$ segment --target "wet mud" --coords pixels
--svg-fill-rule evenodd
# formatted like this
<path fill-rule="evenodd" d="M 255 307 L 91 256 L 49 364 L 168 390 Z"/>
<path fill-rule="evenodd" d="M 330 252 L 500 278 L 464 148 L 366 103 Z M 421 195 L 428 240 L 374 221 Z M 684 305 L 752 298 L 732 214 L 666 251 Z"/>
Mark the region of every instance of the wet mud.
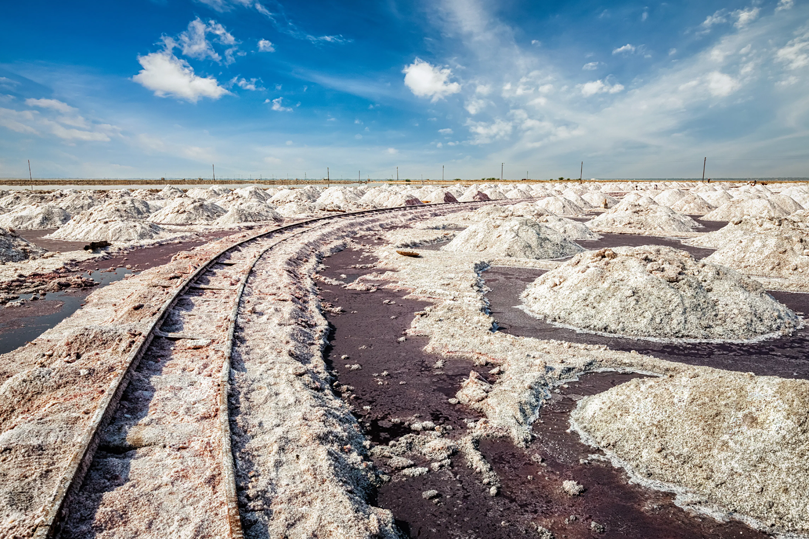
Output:
<path fill-rule="evenodd" d="M 533 317 L 517 307 L 521 302 L 520 295 L 530 283 L 543 274 L 542 270 L 519 268 L 493 267 L 482 274 L 485 284 L 491 290 L 485 295 L 489 301 L 491 313 L 501 331 L 518 336 L 557 340 L 587 344 L 605 345 L 612 349 L 626 351 L 635 351 L 667 360 L 689 364 L 787 378 L 809 379 L 809 327 L 798 330 L 791 335 L 757 342 L 739 343 L 670 343 L 599 335 L 558 327 Z M 802 316 L 809 312 L 809 294 L 769 292 L 774 298 Z"/>
<path fill-rule="evenodd" d="M 765 536 L 738 523 L 724 524 L 689 514 L 674 505 L 671 495 L 650 491 L 629 483 L 624 473 L 607 463 L 586 460 L 593 450 L 581 444 L 576 435 L 567 432 L 569 412 L 582 395 L 594 394 L 631 379 L 633 375 L 598 372 L 559 389 L 534 426 L 535 439 L 526 451 L 505 440 L 482 440 L 479 448 L 502 480 L 501 492 L 493 498 L 479 476 L 466 466 L 463 455 L 455 454 L 450 467 L 412 478 L 397 474 L 384 459 L 375 460 L 376 465 L 393 479 L 379 488 L 372 503 L 393 512 L 397 524 L 408 538 L 491 538 L 538 537 L 537 524 L 552 531 L 557 538 L 601 537 L 720 538 L 749 538 Z M 494 383 L 493 375 L 465 360 L 443 358 L 423 352 L 427 338 L 409 337 L 400 342 L 415 313 L 428 304 L 403 298 L 407 292 L 382 289 L 371 291 L 346 290 L 342 286 L 319 283 L 320 292 L 332 331 L 325 358 L 337 379 L 336 389 L 350 405 L 373 445 L 386 444 L 411 432 L 405 420 L 434 421 L 449 439 L 465 436 L 466 420 L 479 419 L 479 414 L 461 405 L 448 403 L 473 368 Z M 348 282 L 371 270 L 361 267 L 373 261 L 360 250 L 348 249 L 325 259 L 323 276 Z M 562 490 L 562 481 L 573 478 L 588 489 L 572 498 Z M 409 456 L 417 466 L 429 467 L 430 462 Z"/>

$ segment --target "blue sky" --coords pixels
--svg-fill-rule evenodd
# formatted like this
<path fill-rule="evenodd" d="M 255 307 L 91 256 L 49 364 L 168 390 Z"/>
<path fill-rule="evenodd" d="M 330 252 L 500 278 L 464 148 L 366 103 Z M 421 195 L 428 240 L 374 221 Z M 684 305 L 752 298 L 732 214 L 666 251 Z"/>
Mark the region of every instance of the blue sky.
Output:
<path fill-rule="evenodd" d="M 29 158 L 36 177 L 209 177 L 214 162 L 219 177 L 323 177 L 328 166 L 333 177 L 391 178 L 398 165 L 401 178 L 440 178 L 443 165 L 447 179 L 499 176 L 501 162 L 508 178 L 576 177 L 583 159 L 586 177 L 698 177 L 706 155 L 709 177 L 809 176 L 809 0 L 641 2 L 461 0 L 339 2 L 250 0 L 133 0 L 114 2 L 28 0 L 4 4 L 0 27 L 0 177 L 26 177 Z"/>

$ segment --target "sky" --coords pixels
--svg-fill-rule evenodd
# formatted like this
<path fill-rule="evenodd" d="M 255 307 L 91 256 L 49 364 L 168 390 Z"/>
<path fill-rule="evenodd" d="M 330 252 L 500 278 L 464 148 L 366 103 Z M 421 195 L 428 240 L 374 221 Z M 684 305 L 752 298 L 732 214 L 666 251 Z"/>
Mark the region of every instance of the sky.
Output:
<path fill-rule="evenodd" d="M 0 24 L 0 178 L 28 177 L 28 159 L 36 178 L 211 178 L 213 164 L 218 178 L 321 178 L 385 178 L 398 177 L 416 179 L 500 177 L 539 179 L 579 176 L 582 160 L 585 178 L 661 178 L 700 177 L 707 156 L 707 177 L 808 177 L 809 166 L 809 0 L 778 0 L 643 2 L 488 0 L 387 0 L 353 1 L 196 0 L 56 1 L 4 2 Z"/>

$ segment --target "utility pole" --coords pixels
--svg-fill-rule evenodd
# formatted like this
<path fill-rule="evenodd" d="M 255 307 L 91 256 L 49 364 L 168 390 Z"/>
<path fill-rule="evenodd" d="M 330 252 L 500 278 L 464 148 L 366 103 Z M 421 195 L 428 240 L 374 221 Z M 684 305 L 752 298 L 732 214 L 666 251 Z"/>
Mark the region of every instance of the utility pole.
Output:
<path fill-rule="evenodd" d="M 32 184 L 32 175 L 31 171 L 30 158 L 28 161 L 29 175 L 29 179 L 31 182 Z"/>
<path fill-rule="evenodd" d="M 707 157 L 705 157 L 704 160 L 703 170 L 702 177 L 702 181 L 706 180 L 705 179 L 705 173 L 707 161 Z"/>
<path fill-rule="evenodd" d="M 442 183 L 444 180 L 444 165 L 442 165 Z"/>
<path fill-rule="evenodd" d="M 583 161 L 581 162 L 580 175 L 580 182 L 582 181 L 583 177 Z"/>
<path fill-rule="evenodd" d="M 331 186 L 330 185 L 330 171 L 328 166 L 327 168 L 327 187 Z"/>
<path fill-rule="evenodd" d="M 398 165 L 396 168 L 396 179 L 398 183 L 399 180 L 399 176 Z"/>
<path fill-rule="evenodd" d="M 359 184 L 363 183 L 361 181 L 361 171 L 358 171 L 358 182 Z"/>
<path fill-rule="evenodd" d="M 502 182 L 503 178 L 503 173 L 504 167 L 504 163 L 501 163 L 501 175 L 500 179 Z"/>

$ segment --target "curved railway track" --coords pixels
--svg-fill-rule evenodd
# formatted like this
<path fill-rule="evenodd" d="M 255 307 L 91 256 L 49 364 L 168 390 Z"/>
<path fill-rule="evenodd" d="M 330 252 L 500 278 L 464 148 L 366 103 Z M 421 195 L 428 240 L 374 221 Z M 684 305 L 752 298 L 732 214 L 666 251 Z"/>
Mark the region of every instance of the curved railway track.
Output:
<path fill-rule="evenodd" d="M 59 483 L 33 536 L 38 538 L 95 536 L 99 518 L 103 526 L 133 537 L 146 530 L 166 536 L 177 536 L 165 518 L 174 508 L 191 508 L 199 520 L 191 525 L 194 536 L 243 538 L 231 441 L 228 401 L 231 374 L 230 361 L 242 293 L 256 263 L 276 246 L 319 225 L 344 219 L 396 213 L 458 209 L 482 204 L 474 202 L 392 208 L 347 213 L 306 220 L 254 235 L 218 253 L 194 271 L 160 309 L 147 333 L 127 357 L 126 366 L 111 384 Z M 117 530 L 128 513 L 135 513 L 143 529 Z M 123 493 L 113 506 L 103 506 L 105 493 L 113 489 Z M 85 484 L 85 477 L 94 479 Z"/>

